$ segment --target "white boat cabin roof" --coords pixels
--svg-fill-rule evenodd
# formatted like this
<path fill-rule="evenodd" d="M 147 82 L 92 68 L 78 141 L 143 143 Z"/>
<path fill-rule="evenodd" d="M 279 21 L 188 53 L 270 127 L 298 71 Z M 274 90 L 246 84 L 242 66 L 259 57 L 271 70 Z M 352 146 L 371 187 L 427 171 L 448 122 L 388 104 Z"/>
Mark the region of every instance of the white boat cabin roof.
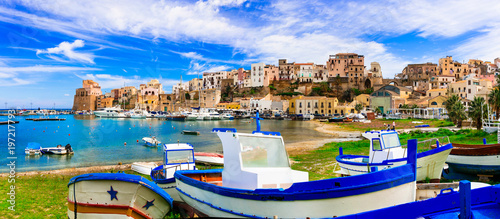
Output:
<path fill-rule="evenodd" d="M 243 189 L 274 188 L 288 188 L 294 183 L 308 181 L 308 173 L 291 169 L 288 157 L 283 140 L 279 132 L 261 132 L 259 128 L 251 134 L 243 133 L 237 133 L 235 129 L 214 129 L 213 132 L 216 132 L 222 143 L 224 154 L 224 168 L 222 175 L 223 186 L 228 187 Z"/>
<path fill-rule="evenodd" d="M 402 147 L 399 140 L 399 136 L 397 132 L 392 130 L 382 130 L 380 131 L 367 131 L 361 135 L 369 140 L 370 140 L 371 150 L 385 150 L 398 147 Z M 379 143 L 378 145 L 374 145 L 373 142 Z"/>
<path fill-rule="evenodd" d="M 192 150 L 194 149 L 192 145 L 188 143 L 173 143 L 171 144 L 164 144 L 163 148 L 165 151 L 180 150 Z"/>
<path fill-rule="evenodd" d="M 382 162 L 386 160 L 402 158 L 406 157 L 407 153 L 405 148 L 403 148 L 400 142 L 398 132 L 391 130 L 383 130 L 379 131 L 367 131 L 361 135 L 366 138 L 371 141 L 370 142 L 369 163 L 378 163 Z"/>

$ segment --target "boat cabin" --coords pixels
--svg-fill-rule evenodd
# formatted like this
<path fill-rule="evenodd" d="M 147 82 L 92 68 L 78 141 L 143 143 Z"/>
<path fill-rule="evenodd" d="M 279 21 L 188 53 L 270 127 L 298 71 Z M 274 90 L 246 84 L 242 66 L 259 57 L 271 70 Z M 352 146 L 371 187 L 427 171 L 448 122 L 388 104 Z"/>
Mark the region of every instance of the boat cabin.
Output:
<path fill-rule="evenodd" d="M 279 132 L 261 132 L 259 129 L 251 134 L 241 133 L 237 133 L 235 129 L 221 129 L 215 128 L 212 132 L 216 132 L 222 143 L 224 152 L 224 168 L 222 172 L 222 186 L 227 187 L 243 189 L 280 188 L 284 189 L 288 188 L 294 183 L 308 181 L 308 172 L 292 170 L 289 162 L 288 157 L 283 140 Z"/>
<path fill-rule="evenodd" d="M 370 147 L 369 160 L 366 162 L 373 163 L 381 163 L 386 160 L 392 159 L 396 159 L 406 157 L 406 149 L 402 148 L 397 131 L 390 130 L 388 131 L 382 130 L 380 131 L 367 131 L 361 135 L 369 140 L 370 140 Z"/>
<path fill-rule="evenodd" d="M 176 170 L 195 170 L 194 150 L 193 146 L 188 143 L 175 143 L 173 144 L 164 144 L 164 151 L 163 170 L 164 178 L 168 179 L 172 179 Z"/>

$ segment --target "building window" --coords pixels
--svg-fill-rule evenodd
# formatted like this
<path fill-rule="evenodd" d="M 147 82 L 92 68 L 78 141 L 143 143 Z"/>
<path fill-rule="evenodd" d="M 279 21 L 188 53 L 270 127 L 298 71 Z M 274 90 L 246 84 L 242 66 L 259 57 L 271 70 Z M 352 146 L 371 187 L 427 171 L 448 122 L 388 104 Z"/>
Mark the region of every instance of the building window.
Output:
<path fill-rule="evenodd" d="M 471 93 L 471 89 L 468 89 L 468 93 L 470 94 Z"/>
<path fill-rule="evenodd" d="M 294 103 L 292 101 L 291 105 L 292 109 L 294 107 Z"/>
<path fill-rule="evenodd" d="M 310 108 L 310 102 L 308 102 L 308 106 L 306 107 Z"/>
<path fill-rule="evenodd" d="M 299 107 L 301 108 L 302 107 L 302 103 L 299 103 Z"/>

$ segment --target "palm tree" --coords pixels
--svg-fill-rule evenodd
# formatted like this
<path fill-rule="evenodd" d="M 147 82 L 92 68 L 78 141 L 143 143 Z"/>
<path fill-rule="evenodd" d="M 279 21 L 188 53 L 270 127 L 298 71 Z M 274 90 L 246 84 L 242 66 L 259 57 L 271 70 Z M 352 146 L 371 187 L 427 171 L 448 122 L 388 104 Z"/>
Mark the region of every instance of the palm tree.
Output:
<path fill-rule="evenodd" d="M 359 103 L 355 105 L 355 109 L 358 113 L 364 108 L 362 104 L 360 103 Z"/>
<path fill-rule="evenodd" d="M 468 115 L 472 120 L 476 122 L 476 126 L 477 130 L 480 130 L 482 127 L 482 119 L 487 118 L 486 114 L 484 112 L 486 109 L 485 101 L 484 98 L 480 97 L 474 97 L 473 101 L 471 103 L 468 111 Z"/>
<path fill-rule="evenodd" d="M 466 119 L 465 110 L 465 108 L 461 102 L 459 97 L 456 95 L 451 95 L 445 102 L 445 107 L 448 113 L 449 120 L 451 121 L 459 127 L 461 127 L 462 121 L 462 120 Z"/>
<path fill-rule="evenodd" d="M 496 88 L 492 90 L 488 96 L 488 102 L 495 112 L 496 117 L 497 119 L 499 118 L 500 108 L 500 88 Z"/>

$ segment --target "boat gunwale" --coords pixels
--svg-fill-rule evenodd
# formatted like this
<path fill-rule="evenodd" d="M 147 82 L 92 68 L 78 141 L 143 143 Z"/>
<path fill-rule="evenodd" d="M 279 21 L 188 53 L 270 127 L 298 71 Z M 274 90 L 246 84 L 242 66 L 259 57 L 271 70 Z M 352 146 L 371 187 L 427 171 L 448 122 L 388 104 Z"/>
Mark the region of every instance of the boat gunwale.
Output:
<path fill-rule="evenodd" d="M 310 200 L 339 198 L 356 195 L 366 194 L 379 191 L 413 182 L 416 180 L 416 167 L 411 164 L 407 164 L 388 169 L 360 175 L 338 178 L 333 178 L 321 180 L 293 183 L 292 186 L 286 189 L 278 188 L 277 189 L 259 188 L 254 190 L 248 189 L 241 189 L 219 186 L 207 182 L 203 182 L 186 176 L 192 174 L 222 173 L 223 169 L 203 170 L 186 170 L 176 171 L 174 175 L 175 179 L 194 187 L 221 195 L 231 197 L 254 200 L 292 201 L 301 200 Z"/>

